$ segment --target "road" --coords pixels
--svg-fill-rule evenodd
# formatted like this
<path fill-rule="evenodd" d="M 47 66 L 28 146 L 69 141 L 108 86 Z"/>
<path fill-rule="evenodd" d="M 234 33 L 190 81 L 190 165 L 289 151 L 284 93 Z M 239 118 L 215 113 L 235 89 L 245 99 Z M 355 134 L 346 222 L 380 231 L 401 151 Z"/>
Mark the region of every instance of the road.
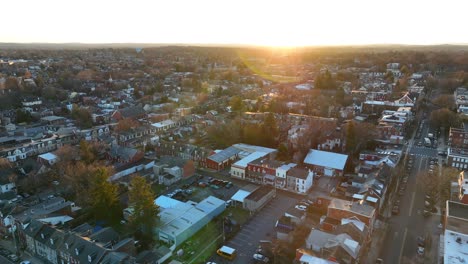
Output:
<path fill-rule="evenodd" d="M 418 184 L 417 175 L 429 169 L 431 159 L 438 159 L 438 164 L 442 165 L 442 159 L 437 154 L 437 146 L 433 147 L 416 146 L 421 139 L 418 140 L 410 140 L 408 147 L 409 158 L 413 159 L 413 164 L 411 169 L 408 173 L 408 180 L 406 190 L 404 194 L 396 198 L 400 200 L 400 213 L 392 217 L 388 222 L 389 226 L 387 235 L 384 242 L 382 258 L 385 263 L 408 263 L 413 261 L 416 263 L 437 263 L 438 239 L 439 232 L 438 225 L 440 222 L 440 212 L 427 217 L 423 216 L 425 197 L 424 190 Z M 426 251 L 423 257 L 417 255 L 417 236 L 430 237 L 432 246 L 426 244 Z M 425 124 L 421 130 L 421 135 L 428 135 L 429 127 Z M 443 137 L 438 141 L 443 142 Z M 436 169 L 436 173 L 440 171 Z"/>

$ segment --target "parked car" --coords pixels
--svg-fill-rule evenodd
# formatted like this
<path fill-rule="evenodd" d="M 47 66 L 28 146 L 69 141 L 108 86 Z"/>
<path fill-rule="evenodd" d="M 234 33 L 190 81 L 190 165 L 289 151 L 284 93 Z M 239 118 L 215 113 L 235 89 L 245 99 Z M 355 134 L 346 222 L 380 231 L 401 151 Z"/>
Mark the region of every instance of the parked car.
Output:
<path fill-rule="evenodd" d="M 423 247 L 425 247 L 425 240 L 422 236 L 418 236 L 417 238 L 417 242 L 418 246 Z"/>
<path fill-rule="evenodd" d="M 229 189 L 234 185 L 230 182 L 228 182 L 225 186 L 226 189 Z"/>
<path fill-rule="evenodd" d="M 266 263 L 270 262 L 269 261 L 269 259 L 267 257 L 260 254 L 254 254 L 253 257 L 253 259 L 259 262 Z"/>
<path fill-rule="evenodd" d="M 397 215 L 398 215 L 400 211 L 399 206 L 395 205 L 396 206 L 393 206 L 392 210 L 392 214 Z"/>
<path fill-rule="evenodd" d="M 307 207 L 303 205 L 296 205 L 295 208 L 302 211 L 306 211 L 307 209 Z"/>
<path fill-rule="evenodd" d="M 421 256 L 424 255 L 425 250 L 424 247 L 420 247 L 420 245 L 417 250 L 417 254 Z"/>
<path fill-rule="evenodd" d="M 14 254 L 10 254 L 9 256 L 8 254 L 8 259 L 9 259 L 14 262 L 16 262 L 20 259 L 19 258 L 18 256 Z"/>

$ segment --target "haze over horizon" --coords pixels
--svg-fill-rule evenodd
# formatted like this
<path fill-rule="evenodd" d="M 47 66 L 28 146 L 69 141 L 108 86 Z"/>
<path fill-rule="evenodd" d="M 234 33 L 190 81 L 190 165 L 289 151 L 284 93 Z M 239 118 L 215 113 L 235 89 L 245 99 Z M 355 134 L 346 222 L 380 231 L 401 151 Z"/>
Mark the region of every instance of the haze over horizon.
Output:
<path fill-rule="evenodd" d="M 151 2 L 142 0 L 126 1 L 122 0 L 110 1 L 73 0 L 69 1 L 48 0 L 40 1 L 26 0 L 21 3 L 22 8 L 21 12 L 5 12 L 3 21 L 15 21 L 1 31 L 0 42 L 7 43 L 80 43 L 84 44 L 117 43 L 247 45 L 274 46 L 327 46 L 391 44 L 416 45 L 468 44 L 468 34 L 463 34 L 464 12 L 468 4 L 460 0 L 437 1 L 435 0 L 410 2 L 402 0 L 378 3 L 370 0 L 289 1 L 279 0 L 250 2 L 246 0 L 230 1 L 201 0 L 197 1 L 180 0 Z M 17 2 L 7 0 L 3 5 L 5 10 L 18 10 Z"/>

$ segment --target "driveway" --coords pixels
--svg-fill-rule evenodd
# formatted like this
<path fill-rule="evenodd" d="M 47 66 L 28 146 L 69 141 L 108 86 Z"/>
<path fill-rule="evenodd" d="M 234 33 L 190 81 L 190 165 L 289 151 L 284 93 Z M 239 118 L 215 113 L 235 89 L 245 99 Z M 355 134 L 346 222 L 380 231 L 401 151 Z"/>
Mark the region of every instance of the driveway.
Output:
<path fill-rule="evenodd" d="M 296 198 L 288 196 L 282 193 L 278 192 L 276 197 L 271 201 L 255 215 L 253 217 L 250 221 L 246 223 L 236 235 L 236 236 L 224 244 L 237 250 L 237 257 L 234 261 L 229 261 L 215 254 L 209 260 L 218 263 L 234 263 L 239 264 L 254 263 L 252 257 L 258 245 L 259 240 L 272 240 L 276 238 L 276 235 L 274 227 L 278 219 L 283 215 L 286 210 L 292 206 L 298 201 Z"/>

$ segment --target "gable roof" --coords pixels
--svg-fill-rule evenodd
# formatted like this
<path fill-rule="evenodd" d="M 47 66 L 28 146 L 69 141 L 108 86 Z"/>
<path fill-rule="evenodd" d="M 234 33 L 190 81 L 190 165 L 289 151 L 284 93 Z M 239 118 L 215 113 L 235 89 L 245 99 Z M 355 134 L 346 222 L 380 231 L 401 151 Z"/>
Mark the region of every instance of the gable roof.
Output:
<path fill-rule="evenodd" d="M 344 170 L 345 165 L 348 158 L 348 155 L 341 154 L 337 153 L 311 149 L 304 160 L 304 163 L 311 165 L 317 166 L 321 166 L 327 168 L 331 168 L 340 170 Z"/>
<path fill-rule="evenodd" d="M 209 159 L 218 163 L 220 163 L 236 155 L 241 152 L 241 150 L 235 147 L 231 146 L 232 147 L 229 147 L 208 157 L 208 159 Z"/>
<path fill-rule="evenodd" d="M 138 106 L 132 106 L 124 108 L 118 110 L 123 118 L 136 118 L 145 114 L 146 113 L 142 106 L 140 105 L 136 105 Z"/>

